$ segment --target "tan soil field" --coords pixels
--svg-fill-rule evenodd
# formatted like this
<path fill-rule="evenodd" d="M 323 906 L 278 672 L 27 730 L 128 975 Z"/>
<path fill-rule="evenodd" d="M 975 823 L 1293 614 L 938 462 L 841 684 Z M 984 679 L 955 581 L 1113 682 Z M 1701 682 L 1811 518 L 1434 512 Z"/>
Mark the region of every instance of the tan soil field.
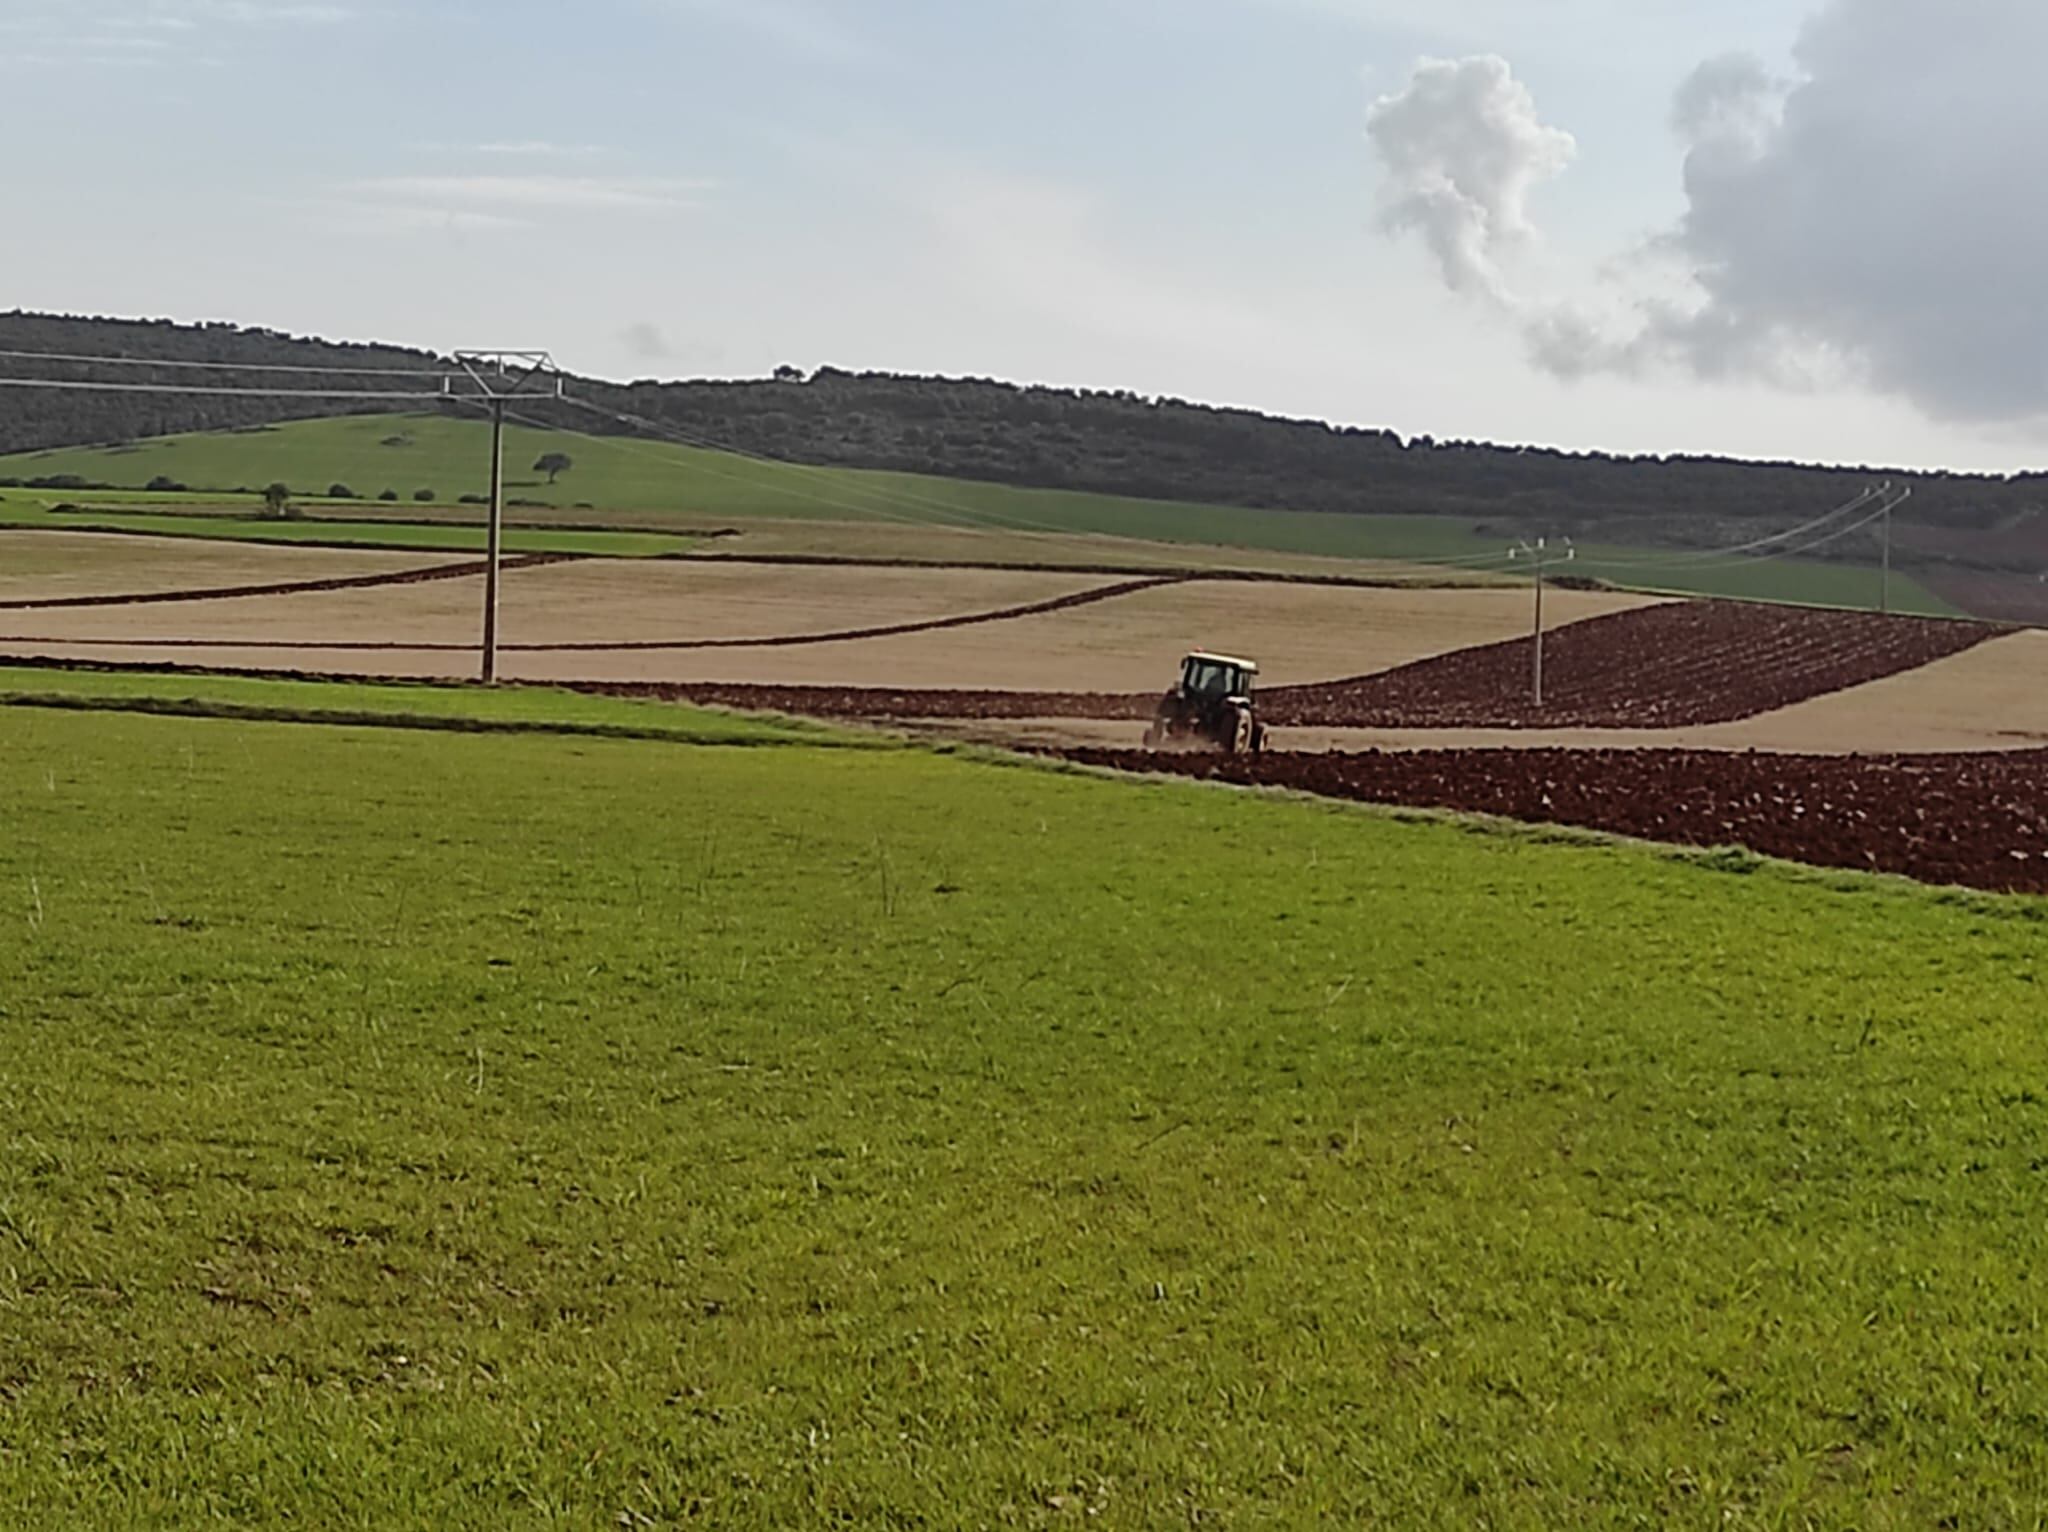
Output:
<path fill-rule="evenodd" d="M 274 584 L 399 573 L 465 561 L 465 554 L 439 552 L 415 553 L 308 548 L 198 539 L 29 530 L 0 530 L 0 601 L 167 593 L 181 590 Z"/>
<path fill-rule="evenodd" d="M 645 680 L 1111 691 L 1163 689 L 1188 648 L 1220 648 L 1259 659 L 1268 686 L 1323 681 L 1382 669 L 1526 632 L 1530 596 L 1513 589 L 1419 590 L 1198 582 L 1134 592 L 1091 606 L 935 632 L 797 646 L 721 650 L 506 653 L 502 674 L 534 680 Z M 1114 584 L 1104 577 L 1002 571 L 760 566 L 603 561 L 515 571 L 505 577 L 502 634 L 507 645 L 672 642 L 811 634 L 999 610 Z M 481 581 L 182 604 L 176 607 L 0 614 L 11 652 L 405 675 L 467 675 L 472 663 L 463 654 L 385 646 L 474 644 L 481 595 Z M 1642 606 L 1646 597 L 1566 591 L 1553 593 L 1551 612 L 1559 623 Z"/>
<path fill-rule="evenodd" d="M 765 638 L 924 621 L 1033 603 L 1116 583 L 1106 576 L 1007 571 L 705 565 L 676 561 L 595 560 L 507 571 L 501 589 L 501 634 L 507 644 L 691 642 L 708 639 Z M 475 645 L 484 583 L 480 577 L 390 588 L 185 603 L 175 607 L 0 614 L 0 629 L 9 635 L 42 639 L 222 640 L 219 647 L 317 645 Z"/>

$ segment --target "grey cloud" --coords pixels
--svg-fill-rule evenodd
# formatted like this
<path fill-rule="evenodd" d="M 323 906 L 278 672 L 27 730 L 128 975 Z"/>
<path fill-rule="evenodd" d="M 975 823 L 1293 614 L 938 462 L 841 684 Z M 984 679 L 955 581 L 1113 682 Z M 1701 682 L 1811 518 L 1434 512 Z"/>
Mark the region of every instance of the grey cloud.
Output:
<path fill-rule="evenodd" d="M 1795 356 L 1836 356 L 1877 389 L 1906 397 L 1932 416 L 1962 420 L 2014 421 L 2048 412 L 2048 305 L 2043 302 L 2041 269 L 2048 256 L 2048 99 L 2040 90 L 2040 61 L 2048 45 L 2048 10 L 2030 0 L 1838 0 L 1809 24 L 1796 51 L 1801 77 L 1772 108 L 1759 78 L 1734 91 L 1724 78 L 1717 111 L 1680 122 L 1691 131 L 1685 172 L 1688 209 L 1672 241 L 1697 280 L 1701 299 L 1693 313 L 1658 322 L 1652 341 L 1687 365 L 1706 370 L 1724 361 L 1766 372 Z"/>
<path fill-rule="evenodd" d="M 1778 79 L 1761 60 L 1733 57 L 1706 62 L 1680 88 L 1671 118 L 1684 146 L 1685 213 L 1636 264 L 1636 289 L 1606 315 L 1537 301 L 1513 305 L 1536 362 L 1561 376 L 1654 368 L 1797 385 L 1846 380 L 1910 402 L 1932 419 L 2005 426 L 2048 423 L 2048 206 L 2048 95 L 2038 82 L 2048 47 L 2048 8 L 2033 0 L 1833 0 L 1803 28 L 1790 79 Z M 1468 107 L 1462 133 L 1489 134 L 1487 114 Z"/>
<path fill-rule="evenodd" d="M 630 355 L 636 359 L 650 361 L 673 359 L 678 354 L 660 327 L 650 321 L 643 320 L 633 323 L 621 332 L 619 339 Z"/>
<path fill-rule="evenodd" d="M 1681 139 L 1696 146 L 1709 144 L 1760 152 L 1779 125 L 1788 84 L 1772 74 L 1763 61 L 1749 54 L 1732 54 L 1708 61 L 1697 68 L 1680 87 L 1672 112 L 1672 127 Z"/>

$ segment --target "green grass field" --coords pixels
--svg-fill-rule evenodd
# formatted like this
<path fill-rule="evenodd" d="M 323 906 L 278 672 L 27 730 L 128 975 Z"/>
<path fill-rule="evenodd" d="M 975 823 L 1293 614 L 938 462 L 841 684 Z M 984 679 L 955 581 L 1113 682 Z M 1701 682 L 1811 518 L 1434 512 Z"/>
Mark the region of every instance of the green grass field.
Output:
<path fill-rule="evenodd" d="M 1211 550 L 1219 548 L 1378 561 L 1465 559 L 1504 552 L 1502 535 L 1481 533 L 1470 519 L 1424 515 L 1353 516 L 1258 510 L 1045 490 L 891 473 L 798 467 L 650 441 L 590 437 L 513 427 L 506 440 L 514 496 L 563 513 L 623 514 L 697 528 L 809 521 L 865 521 L 881 526 L 976 528 L 992 534 L 1090 534 Z M 488 428 L 476 421 L 427 415 L 347 417 L 245 432 L 163 438 L 129 445 L 0 457 L 0 477 L 75 476 L 139 489 L 160 475 L 212 491 L 281 481 L 313 497 L 338 482 L 367 497 L 391 488 L 402 497 L 398 505 L 350 502 L 366 516 L 405 516 L 416 489 L 433 489 L 444 506 L 486 488 Z M 1838 605 L 1875 606 L 1875 573 L 1814 561 L 1645 569 L 1630 567 L 1643 550 L 1588 547 L 1581 573 L 1684 592 Z M 1954 609 L 1903 575 L 1893 585 L 1898 610 L 1954 615 Z M 576 465 L 552 488 L 526 468 L 552 450 L 570 454 Z M 47 504 L 63 498 L 96 505 L 93 491 L 14 492 Z"/>
<path fill-rule="evenodd" d="M 426 682 L 354 683 L 216 675 L 195 671 L 123 672 L 0 663 L 0 705 L 74 706 L 81 710 L 135 710 L 201 716 L 243 716 L 285 721 L 335 721 L 402 725 L 441 724 L 457 729 L 582 733 L 724 745 L 791 743 L 878 748 L 887 744 L 883 735 L 837 729 L 805 719 L 737 714 L 537 686 L 492 687 Z"/>
<path fill-rule="evenodd" d="M 448 734 L 0 707 L 0 1525 L 28 1527 L 1249 1526 L 2030 1526 L 2048 1463 L 2037 1270 L 2048 1250 L 2039 1147 L 2048 1126 L 2040 973 L 2045 902 L 1972 898 L 1766 867 L 1738 877 L 1700 860 L 1173 785 L 1144 786 L 915 751 Z M 110 679 L 136 703 L 195 683 Z"/>

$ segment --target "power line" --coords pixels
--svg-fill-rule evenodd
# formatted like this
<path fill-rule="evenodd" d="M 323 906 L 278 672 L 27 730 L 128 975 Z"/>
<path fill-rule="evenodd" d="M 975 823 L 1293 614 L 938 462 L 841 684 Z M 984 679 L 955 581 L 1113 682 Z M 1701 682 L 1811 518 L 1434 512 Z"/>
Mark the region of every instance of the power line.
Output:
<path fill-rule="evenodd" d="M 1758 564 L 1801 556 L 1862 530 L 1889 516 L 1911 493 L 1888 497 L 1879 508 L 1858 520 L 1802 543 L 1758 555 L 1739 555 L 1708 561 L 1700 567 L 1710 568 L 1716 562 Z"/>
<path fill-rule="evenodd" d="M 1697 564 L 1709 564 L 1755 551 L 1763 558 L 1783 556 L 1783 552 L 1762 552 L 1775 544 L 1806 534 L 1841 516 L 1855 511 L 1890 489 L 1887 484 L 1866 489 L 1849 501 L 1809 521 L 1748 542 L 1717 549 L 1692 550 L 1664 556 L 1644 558 L 1604 559 L 1597 561 L 1607 566 L 1639 569 L 1674 568 Z"/>
<path fill-rule="evenodd" d="M 678 428 L 620 411 L 604 408 L 579 399 L 570 399 L 570 404 L 668 438 L 680 445 L 721 452 L 800 475 L 830 479 L 835 485 L 846 483 L 831 470 L 793 462 L 699 436 Z M 983 524 L 983 528 L 1000 527 L 1021 533 L 1066 538 L 1089 535 L 1076 529 L 958 504 L 910 492 L 897 491 L 889 495 L 854 484 L 855 492 L 886 499 L 891 503 L 917 507 Z M 836 503 L 847 509 L 865 510 L 842 500 Z"/>
<path fill-rule="evenodd" d="M 483 657 L 482 678 L 487 685 L 495 680 L 503 507 L 502 441 L 505 401 L 541 374 L 553 376 L 559 396 L 561 379 L 551 357 L 543 351 L 459 352 L 456 364 L 479 391 L 494 420 L 486 573 L 486 596 L 481 647 Z M 166 383 L 113 383 L 101 381 L 0 378 L 0 388 L 25 388 L 104 393 L 378 402 L 440 402 L 461 397 L 451 392 L 452 375 L 442 377 L 439 392 L 418 394 L 384 391 L 299 389 Z M 269 371 L 294 372 L 293 368 L 265 368 Z M 492 381 L 491 370 L 504 386 Z M 187 368 L 205 364 L 183 363 Z"/>
<path fill-rule="evenodd" d="M 408 393 L 341 390 L 238 387 L 161 383 L 118 383 L 71 380 L 51 380 L 0 378 L 0 387 L 6 388 L 141 394 L 289 399 L 373 400 L 423 402 L 437 401 L 450 396 L 442 393 Z"/>
<path fill-rule="evenodd" d="M 911 492 L 870 490 L 856 483 L 850 486 L 854 492 L 963 519 L 963 530 L 1013 530 L 1017 535 L 1067 539 L 1089 536 L 1118 536 L 1014 516 Z M 772 457 L 625 412 L 605 408 L 575 397 L 565 402 L 693 449 L 715 451 L 794 473 L 829 479 L 835 485 L 847 484 L 831 470 Z M 1443 557 L 1388 555 L 1362 556 L 1373 562 L 1481 573 L 1503 572 L 1507 555 L 1493 553 Z M 1195 550 L 1206 545 L 1191 543 L 1175 565 L 1173 557 L 1163 553 L 1150 556 L 1178 568 L 1190 563 L 1212 570 L 1237 570 L 1242 562 L 1203 560 Z M 887 515 L 873 507 L 819 495 L 801 497 L 868 515 Z M 571 433 L 630 449 L 616 438 L 592 437 L 579 431 Z M 937 524 L 906 519 L 908 524 L 929 526 Z M 1122 540 L 1159 541 L 1132 536 Z M 1266 549 L 1271 553 L 1287 553 L 1286 549 Z"/>
<path fill-rule="evenodd" d="M 1007 531 L 1021 537 L 1067 540 L 1095 535 L 1084 530 L 1005 516 L 1001 513 L 957 505 L 922 496 L 870 490 L 856 483 L 853 492 L 874 497 L 880 505 L 785 485 L 779 491 L 821 505 L 922 530 L 941 529 L 974 532 Z M 695 450 L 716 452 L 764 467 L 826 480 L 837 487 L 846 484 L 831 471 L 767 456 L 700 437 L 570 397 L 564 402 L 668 439 L 673 444 Z M 679 468 L 674 459 L 636 447 L 632 438 L 605 437 L 515 416 L 523 423 L 540 430 L 566 430 L 567 434 Z M 1136 552 L 1130 556 L 1142 563 L 1149 558 L 1161 568 L 1230 568 L 1235 566 L 1203 562 L 1192 550 L 1185 556 Z M 699 464 L 692 470 L 744 485 L 759 485 L 764 482 Z"/>
<path fill-rule="evenodd" d="M 76 365 L 297 375 L 332 375 L 430 378 L 452 375 L 457 369 L 353 367 L 200 361 L 144 358 L 120 355 L 93 355 L 0 350 L 0 359 Z"/>

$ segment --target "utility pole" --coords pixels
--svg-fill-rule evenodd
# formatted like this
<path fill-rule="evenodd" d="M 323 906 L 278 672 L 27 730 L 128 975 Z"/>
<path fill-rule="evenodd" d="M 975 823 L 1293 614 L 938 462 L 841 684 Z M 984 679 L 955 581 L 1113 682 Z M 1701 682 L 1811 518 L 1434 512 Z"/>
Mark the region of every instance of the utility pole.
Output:
<path fill-rule="evenodd" d="M 562 378 L 549 353 L 538 351 L 468 351 L 456 353 L 456 359 L 488 403 L 492 428 L 485 598 L 482 627 L 480 680 L 487 685 L 496 683 L 497 667 L 504 486 L 503 444 L 507 404 L 544 375 L 552 377 L 555 397 L 562 395 Z"/>
<path fill-rule="evenodd" d="M 1886 503 L 1882 519 L 1882 574 L 1880 612 L 1889 614 L 1891 608 L 1892 544 L 1892 519 L 1895 512 L 1913 497 L 1913 486 L 1905 487 Z M 1890 494 L 1891 488 L 1888 482 L 1884 487 L 1884 493 Z"/>
<path fill-rule="evenodd" d="M 1528 560 L 1533 564 L 1535 575 L 1535 608 L 1533 638 L 1533 697 L 1535 709 L 1541 710 L 1544 704 L 1544 654 L 1545 634 L 1543 613 L 1546 578 L 1549 568 L 1555 564 L 1572 562 L 1577 552 L 1569 539 L 1562 539 L 1560 550 L 1550 550 L 1546 538 L 1539 537 L 1533 545 L 1525 541 L 1509 551 L 1511 560 Z"/>

